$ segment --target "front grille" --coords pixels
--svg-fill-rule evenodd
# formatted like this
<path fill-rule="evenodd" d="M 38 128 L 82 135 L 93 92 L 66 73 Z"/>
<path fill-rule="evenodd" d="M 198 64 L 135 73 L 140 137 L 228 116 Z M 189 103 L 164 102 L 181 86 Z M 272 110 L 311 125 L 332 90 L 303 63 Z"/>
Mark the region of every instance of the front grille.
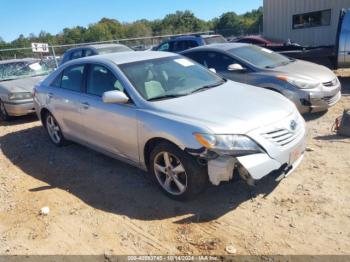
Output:
<path fill-rule="evenodd" d="M 322 86 L 328 87 L 332 87 L 337 85 L 338 83 L 337 79 L 336 78 L 331 81 L 322 83 L 324 85 Z"/>
<path fill-rule="evenodd" d="M 264 137 L 270 141 L 282 147 L 286 146 L 298 138 L 302 131 L 301 125 L 299 122 L 296 130 L 292 131 L 284 128 L 278 129 L 273 130 L 263 134 Z"/>
<path fill-rule="evenodd" d="M 323 102 L 324 101 L 329 105 L 331 105 L 335 103 L 339 99 L 340 93 L 335 94 L 337 95 L 331 96 L 327 96 L 322 98 Z"/>

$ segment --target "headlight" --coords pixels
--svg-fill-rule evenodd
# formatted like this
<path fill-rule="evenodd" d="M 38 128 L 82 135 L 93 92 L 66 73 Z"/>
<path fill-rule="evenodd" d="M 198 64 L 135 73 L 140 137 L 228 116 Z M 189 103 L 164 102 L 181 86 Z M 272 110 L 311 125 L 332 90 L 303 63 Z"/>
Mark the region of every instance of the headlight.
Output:
<path fill-rule="evenodd" d="M 21 92 L 19 93 L 13 93 L 8 95 L 9 100 L 20 100 L 31 99 L 32 97 L 32 93 L 28 92 Z"/>
<path fill-rule="evenodd" d="M 277 78 L 280 80 L 287 82 L 301 89 L 312 89 L 317 87 L 321 84 L 318 82 L 306 79 L 296 78 L 284 76 L 278 76 Z"/>
<path fill-rule="evenodd" d="M 201 145 L 218 153 L 223 154 L 228 154 L 238 156 L 260 153 L 264 152 L 261 147 L 248 137 L 244 135 L 214 135 L 206 134 L 194 133 L 195 138 Z"/>

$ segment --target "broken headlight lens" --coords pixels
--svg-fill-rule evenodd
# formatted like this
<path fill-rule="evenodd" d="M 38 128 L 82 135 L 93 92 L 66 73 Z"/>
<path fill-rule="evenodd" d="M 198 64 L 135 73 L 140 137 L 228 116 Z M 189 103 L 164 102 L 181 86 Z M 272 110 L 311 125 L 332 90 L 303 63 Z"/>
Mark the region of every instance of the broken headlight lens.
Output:
<path fill-rule="evenodd" d="M 18 93 L 12 93 L 8 95 L 8 99 L 11 100 L 23 100 L 30 99 L 34 96 L 32 96 L 32 93 L 28 92 L 20 92 Z"/>
<path fill-rule="evenodd" d="M 204 147 L 216 152 L 220 154 L 226 154 L 238 156 L 241 155 L 246 155 L 265 152 L 258 144 L 248 137 L 244 135 L 215 135 L 203 134 L 195 133 L 194 135 L 197 141 Z"/>

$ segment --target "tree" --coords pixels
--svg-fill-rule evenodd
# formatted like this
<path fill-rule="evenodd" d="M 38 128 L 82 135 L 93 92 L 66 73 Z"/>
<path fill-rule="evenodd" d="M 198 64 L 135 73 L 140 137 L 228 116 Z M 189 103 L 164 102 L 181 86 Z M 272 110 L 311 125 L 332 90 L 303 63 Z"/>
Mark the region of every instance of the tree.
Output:
<path fill-rule="evenodd" d="M 98 22 L 98 24 L 102 24 L 107 28 L 108 32 L 112 35 L 112 39 L 117 39 L 126 37 L 125 36 L 125 29 L 123 25 L 117 20 L 113 19 L 103 18 Z"/>
<path fill-rule="evenodd" d="M 260 8 L 252 10 L 253 11 L 247 12 L 241 16 L 241 21 L 243 30 L 245 34 L 256 34 L 260 33 L 262 27 L 263 19 L 263 10 L 261 6 Z"/>
<path fill-rule="evenodd" d="M 189 32 L 201 31 L 208 30 L 208 26 L 206 22 L 197 18 L 191 11 L 185 10 L 187 11 L 176 11 L 176 13 L 166 15 L 164 19 L 162 20 L 161 24 L 162 30 L 162 34 L 165 30 L 166 33 L 176 33 L 174 34 Z"/>
<path fill-rule="evenodd" d="M 144 24 L 140 22 L 135 22 L 137 23 L 125 24 L 126 33 L 126 37 L 129 38 L 142 37 L 147 36 L 151 36 L 152 34 L 152 30 Z"/>
<path fill-rule="evenodd" d="M 235 35 L 239 35 L 241 33 L 242 27 L 241 20 L 239 16 L 234 12 L 228 12 L 223 14 L 222 14 L 217 21 L 215 29 L 220 33 L 225 36 Z"/>
<path fill-rule="evenodd" d="M 151 21 L 144 19 L 129 23 L 121 23 L 117 20 L 104 17 L 96 23 L 91 24 L 87 27 L 77 26 L 70 28 L 65 28 L 59 33 L 55 35 L 42 31 L 38 35 L 30 34 L 27 38 L 22 34 L 13 41 L 4 45 L 4 41 L 0 37 L 0 45 L 8 47 L 30 47 L 30 43 L 34 41 L 45 42 L 53 45 L 72 44 L 88 42 L 93 42 L 113 40 L 124 38 L 134 38 L 146 36 L 172 34 L 177 34 L 193 32 L 215 30 L 225 36 L 239 35 L 242 33 L 258 33 L 262 25 L 262 17 L 263 15 L 262 8 L 260 8 L 246 13 L 242 15 L 238 15 L 234 12 L 229 12 L 225 13 L 220 16 L 209 21 L 205 21 L 198 18 L 189 10 L 175 12 L 167 15 L 162 19 L 158 19 Z M 140 44 L 136 42 L 134 44 Z"/>

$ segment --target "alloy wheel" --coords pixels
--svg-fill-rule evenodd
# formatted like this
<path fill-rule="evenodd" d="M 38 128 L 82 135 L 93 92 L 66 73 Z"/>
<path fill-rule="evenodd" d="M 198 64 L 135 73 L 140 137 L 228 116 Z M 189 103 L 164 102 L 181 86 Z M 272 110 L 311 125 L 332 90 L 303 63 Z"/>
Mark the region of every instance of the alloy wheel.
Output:
<path fill-rule="evenodd" d="M 172 154 L 168 152 L 159 152 L 154 159 L 154 172 L 159 183 L 167 192 L 173 195 L 181 195 L 186 191 L 187 187 L 187 175 L 184 167 L 179 158 Z"/>
<path fill-rule="evenodd" d="M 46 119 L 46 127 L 48 132 L 51 139 L 55 144 L 59 144 L 61 141 L 62 137 L 60 128 L 56 121 L 52 115 L 48 115 Z"/>

